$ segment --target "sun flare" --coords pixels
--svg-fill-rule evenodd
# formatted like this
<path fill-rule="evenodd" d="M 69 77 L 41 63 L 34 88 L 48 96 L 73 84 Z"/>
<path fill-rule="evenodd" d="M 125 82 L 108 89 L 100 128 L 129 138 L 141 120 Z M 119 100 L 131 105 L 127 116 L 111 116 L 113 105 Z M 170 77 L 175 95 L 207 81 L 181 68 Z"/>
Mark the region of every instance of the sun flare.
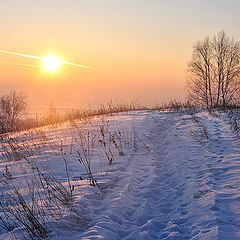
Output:
<path fill-rule="evenodd" d="M 48 57 L 43 58 L 43 65 L 44 71 L 52 73 L 54 73 L 58 71 L 61 65 L 61 61 L 58 57 L 51 55 L 46 56 Z"/>
<path fill-rule="evenodd" d="M 69 61 L 64 60 L 54 55 L 50 54 L 48 56 L 44 57 L 30 54 L 24 53 L 14 52 L 10 51 L 0 50 L 0 54 L 7 54 L 16 56 L 21 57 L 32 59 L 40 60 L 42 63 L 42 67 L 44 71 L 45 72 L 54 73 L 58 72 L 60 68 L 62 65 L 66 65 L 85 69 L 94 70 L 95 68 L 88 65 L 81 64 Z M 5 63 L 22 66 L 34 67 L 40 67 L 39 65 L 29 64 L 9 62 L 3 62 Z"/>

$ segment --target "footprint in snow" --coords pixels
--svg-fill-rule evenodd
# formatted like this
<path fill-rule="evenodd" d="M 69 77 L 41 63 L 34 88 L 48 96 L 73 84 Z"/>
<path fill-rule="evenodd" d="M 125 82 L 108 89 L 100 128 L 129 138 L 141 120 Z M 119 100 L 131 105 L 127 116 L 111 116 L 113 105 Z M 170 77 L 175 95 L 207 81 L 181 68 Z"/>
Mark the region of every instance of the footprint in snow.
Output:
<path fill-rule="evenodd" d="M 193 194 L 193 198 L 198 199 L 200 198 L 209 192 L 210 192 L 210 191 L 206 189 L 207 190 L 201 190 Z"/>

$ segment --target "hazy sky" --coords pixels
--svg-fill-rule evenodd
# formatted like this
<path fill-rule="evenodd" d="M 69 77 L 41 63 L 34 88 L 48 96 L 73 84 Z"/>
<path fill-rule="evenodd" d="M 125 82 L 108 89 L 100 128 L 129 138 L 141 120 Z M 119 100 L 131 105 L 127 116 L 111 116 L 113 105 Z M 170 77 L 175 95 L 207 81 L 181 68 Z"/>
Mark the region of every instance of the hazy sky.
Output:
<path fill-rule="evenodd" d="M 184 97 L 184 90 L 186 75 L 186 65 L 191 56 L 192 44 L 208 35 L 212 35 L 224 29 L 229 34 L 240 40 L 240 12 L 240 0 L 117 0 L 40 0 L 8 0 L 0 2 L 0 27 L 1 31 L 0 50 L 11 51 L 36 55 L 45 55 L 50 52 L 70 61 L 95 67 L 94 71 L 69 66 L 65 66 L 56 74 L 43 74 L 41 68 L 15 65 L 9 63 L 32 64 L 41 64 L 35 59 L 28 59 L 4 54 L 0 54 L 0 95 L 14 89 L 19 89 L 24 91 L 28 94 L 30 103 L 39 104 L 47 104 L 51 102 L 67 105 L 102 103 L 112 99 L 129 101 L 136 99 L 143 103 L 152 103 L 166 101 L 171 98 L 177 98 Z"/>

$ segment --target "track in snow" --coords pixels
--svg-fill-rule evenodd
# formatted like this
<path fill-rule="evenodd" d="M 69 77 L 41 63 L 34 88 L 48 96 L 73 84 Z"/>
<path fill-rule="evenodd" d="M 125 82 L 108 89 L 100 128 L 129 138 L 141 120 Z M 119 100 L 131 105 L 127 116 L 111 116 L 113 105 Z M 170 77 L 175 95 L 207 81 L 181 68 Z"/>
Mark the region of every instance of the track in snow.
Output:
<path fill-rule="evenodd" d="M 90 215 L 91 225 L 86 231 L 77 236 L 69 239 L 150 239 L 240 239 L 240 152 L 235 144 L 236 140 L 229 126 L 222 120 L 201 113 L 199 118 L 207 127 L 210 140 L 202 138 L 201 143 L 191 136 L 192 131 L 200 131 L 194 124 L 189 115 L 182 113 L 151 113 L 146 119 L 147 124 L 151 126 L 149 132 L 145 134 L 144 141 L 151 146 L 151 152 L 147 154 L 136 153 L 130 160 L 128 165 L 115 170 L 119 178 L 107 192 L 105 196 L 89 196 L 89 203 L 92 210 Z"/>

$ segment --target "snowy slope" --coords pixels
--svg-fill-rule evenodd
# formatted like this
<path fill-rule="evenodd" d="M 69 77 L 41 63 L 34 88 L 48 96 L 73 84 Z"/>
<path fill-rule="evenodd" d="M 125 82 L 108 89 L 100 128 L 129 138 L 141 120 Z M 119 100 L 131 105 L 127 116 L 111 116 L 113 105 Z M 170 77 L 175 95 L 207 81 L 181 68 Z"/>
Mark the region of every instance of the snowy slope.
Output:
<path fill-rule="evenodd" d="M 111 166 L 104 164 L 95 156 L 93 166 L 97 179 L 102 186 L 101 190 L 95 187 L 90 187 L 82 181 L 79 188 L 85 194 L 80 194 L 77 190 L 74 194 L 76 212 L 72 213 L 67 212 L 63 218 L 53 222 L 49 238 L 54 240 L 61 239 L 133 239 L 240 239 L 240 147 L 234 132 L 226 121 L 203 112 L 198 113 L 197 116 L 182 112 L 138 112 L 132 115 L 124 113 L 111 120 L 117 126 L 121 125 L 130 129 L 133 125 L 137 135 L 136 141 L 138 145 L 135 149 L 125 145 L 126 154 L 122 157 L 117 157 Z M 62 183 L 66 182 L 66 177 L 58 164 L 59 156 L 53 156 L 46 148 L 41 155 L 50 153 L 48 162 L 61 178 Z M 65 134 L 65 146 L 67 150 L 71 144 L 70 132 L 61 129 L 48 133 L 56 139 Z M 1 239 L 7 239 L 8 235 L 4 233 Z M 77 171 L 74 167 L 73 172 L 77 175 Z M 91 127 L 99 125 L 91 123 Z"/>
<path fill-rule="evenodd" d="M 207 127 L 209 139 L 201 134 L 201 129 L 194 123 L 189 115 L 176 113 L 153 113 L 146 120 L 146 124 L 151 125 L 151 130 L 146 135 L 145 139 L 151 147 L 151 154 L 144 156 L 134 156 L 129 167 L 122 172 L 122 178 L 117 182 L 115 187 L 109 191 L 104 201 L 94 199 L 92 203 L 95 213 L 91 216 L 93 220 L 90 228 L 72 239 L 194 239 L 240 239 L 240 210 L 239 206 L 240 194 L 240 154 L 234 134 L 230 129 L 230 126 L 223 121 L 212 117 L 207 114 L 199 114 L 199 119 Z"/>

